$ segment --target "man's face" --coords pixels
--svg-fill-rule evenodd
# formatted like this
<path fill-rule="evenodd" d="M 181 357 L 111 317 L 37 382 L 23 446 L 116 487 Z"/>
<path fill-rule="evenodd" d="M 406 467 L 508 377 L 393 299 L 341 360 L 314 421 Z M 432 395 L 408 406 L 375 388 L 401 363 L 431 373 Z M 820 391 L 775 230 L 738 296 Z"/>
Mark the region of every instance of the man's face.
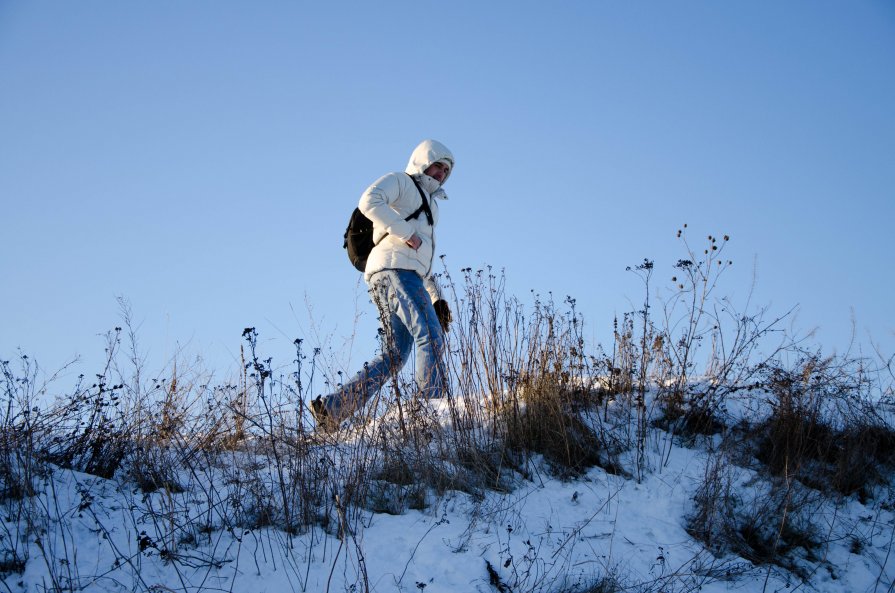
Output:
<path fill-rule="evenodd" d="M 450 171 L 450 166 L 443 162 L 439 161 L 430 165 L 423 173 L 435 179 L 440 183 L 443 183 Z"/>

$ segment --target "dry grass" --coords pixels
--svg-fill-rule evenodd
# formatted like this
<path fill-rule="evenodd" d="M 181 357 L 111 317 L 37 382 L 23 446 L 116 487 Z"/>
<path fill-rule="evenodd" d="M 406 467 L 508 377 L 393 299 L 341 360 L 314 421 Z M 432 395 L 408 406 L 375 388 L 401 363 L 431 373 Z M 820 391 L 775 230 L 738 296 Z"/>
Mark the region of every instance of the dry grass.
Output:
<path fill-rule="evenodd" d="M 785 559 L 793 549 L 814 550 L 823 538 L 811 516 L 821 500 L 856 493 L 867 498 L 894 466 L 895 432 L 877 413 L 872 397 L 888 389 L 872 383 L 865 362 L 805 353 L 790 345 L 773 345 L 756 361 L 757 345 L 775 334 L 780 318 L 764 321 L 764 313 L 736 314 L 729 302 L 720 310 L 713 296 L 720 274 L 732 264 L 718 257 L 725 243 L 711 238 L 702 259 L 691 248 L 676 267 L 675 290 L 665 302 L 645 298 L 643 307 L 616 321 L 611 355 L 587 344 L 574 298 L 561 303 L 536 298 L 530 309 L 505 292 L 504 279 L 489 270 L 463 270 L 459 283 L 448 277 L 455 320 L 448 342 L 451 389 L 441 411 L 394 393 L 413 394 L 412 380 L 397 373 L 389 392 L 371 406 L 372 417 L 358 418 L 335 436 L 316 434 L 306 406 L 315 375 L 334 376 L 296 342 L 295 368 L 285 372 L 259 351 L 257 331 L 248 327 L 243 334 L 243 364 L 232 383 L 209 385 L 206 372 L 176 364 L 147 381 L 125 309 L 125 327 L 109 332 L 105 369 L 58 395 L 55 377 L 38 385 L 38 368 L 26 357 L 2 363 L 4 406 L 0 420 L 0 505 L 13 520 L 1 522 L 0 573 L 19 573 L 33 556 L 23 541 L 48 520 L 49 502 L 30 504 L 46 490 L 47 475 L 61 467 L 124 483 L 156 528 L 141 542 L 170 558 L 222 531 L 271 527 L 291 536 L 318 527 L 347 539 L 362 528 L 363 511 L 397 514 L 430 507 L 447 492 L 462 491 L 479 500 L 489 490 L 504 493 L 541 470 L 570 481 L 596 467 L 635 480 L 666 464 L 673 440 L 715 435 L 703 481 L 696 488 L 688 532 L 714 553 L 734 552 L 753 562 L 790 566 Z M 742 392 L 763 394 L 769 403 L 767 416 L 733 423 L 725 410 L 729 398 Z M 756 473 L 754 501 L 738 499 L 741 475 L 732 468 L 747 466 Z M 616 591 L 618 579 L 607 578 L 571 591 Z M 646 261 L 635 269 L 649 293 L 654 267 Z M 513 591 L 536 590 L 531 581 L 515 581 Z M 67 590 L 62 578 L 53 586 Z"/>

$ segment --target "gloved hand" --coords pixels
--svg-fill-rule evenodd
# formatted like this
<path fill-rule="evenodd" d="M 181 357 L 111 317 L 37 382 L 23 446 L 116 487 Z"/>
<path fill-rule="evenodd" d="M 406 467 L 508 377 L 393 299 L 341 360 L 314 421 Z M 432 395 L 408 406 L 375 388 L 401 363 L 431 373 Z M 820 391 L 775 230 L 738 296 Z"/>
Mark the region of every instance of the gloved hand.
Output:
<path fill-rule="evenodd" d="M 449 325 L 452 320 L 452 315 L 447 302 L 440 298 L 439 300 L 435 301 L 433 305 L 440 324 L 442 328 L 443 332 L 447 333 L 449 330 Z"/>

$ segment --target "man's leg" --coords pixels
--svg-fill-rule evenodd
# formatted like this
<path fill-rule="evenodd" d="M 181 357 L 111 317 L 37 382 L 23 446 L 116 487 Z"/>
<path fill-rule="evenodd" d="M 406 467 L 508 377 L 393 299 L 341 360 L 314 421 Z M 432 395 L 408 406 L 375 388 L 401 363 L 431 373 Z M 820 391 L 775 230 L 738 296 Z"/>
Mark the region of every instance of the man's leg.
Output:
<path fill-rule="evenodd" d="M 370 294 L 379 311 L 380 321 L 383 331 L 383 342 L 380 354 L 370 361 L 354 377 L 335 392 L 320 399 L 319 405 L 330 422 L 338 422 L 346 418 L 366 404 L 382 387 L 386 382 L 400 371 L 410 354 L 413 344 L 413 338 L 393 308 L 396 278 L 393 271 L 388 270 L 379 273 L 371 278 Z"/>
<path fill-rule="evenodd" d="M 394 292 L 390 295 L 392 308 L 413 340 L 416 348 L 416 381 L 421 394 L 425 398 L 436 398 L 445 396 L 446 375 L 443 357 L 444 351 L 444 335 L 428 293 L 425 289 L 422 278 L 413 271 L 396 270 L 397 281 L 393 286 Z"/>

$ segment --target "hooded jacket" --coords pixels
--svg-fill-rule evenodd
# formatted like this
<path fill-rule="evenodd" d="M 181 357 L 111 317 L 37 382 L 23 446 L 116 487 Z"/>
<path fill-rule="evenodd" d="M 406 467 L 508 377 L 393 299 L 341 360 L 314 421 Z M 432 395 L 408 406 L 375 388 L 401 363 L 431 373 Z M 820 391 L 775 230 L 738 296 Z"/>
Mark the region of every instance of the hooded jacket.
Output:
<path fill-rule="evenodd" d="M 402 269 L 415 271 L 424 279 L 427 291 L 434 302 L 441 297 L 437 284 L 431 276 L 435 250 L 435 230 L 439 217 L 439 201 L 448 198 L 442 187 L 452 172 L 454 165 L 454 156 L 444 145 L 434 140 L 425 140 L 414 149 L 404 173 L 394 172 L 383 176 L 364 191 L 359 202 L 359 210 L 373 222 L 375 246 L 368 257 L 365 272 L 365 280 L 369 281 L 371 276 L 379 271 L 387 269 Z M 431 226 L 424 213 L 409 221 L 404 219 L 422 206 L 422 199 L 413 181 L 408 175 L 414 177 L 427 196 L 433 219 Z M 439 160 L 446 161 L 450 164 L 450 171 L 442 183 L 423 173 L 429 166 Z M 415 234 L 423 241 L 419 249 L 414 250 L 406 243 Z"/>

